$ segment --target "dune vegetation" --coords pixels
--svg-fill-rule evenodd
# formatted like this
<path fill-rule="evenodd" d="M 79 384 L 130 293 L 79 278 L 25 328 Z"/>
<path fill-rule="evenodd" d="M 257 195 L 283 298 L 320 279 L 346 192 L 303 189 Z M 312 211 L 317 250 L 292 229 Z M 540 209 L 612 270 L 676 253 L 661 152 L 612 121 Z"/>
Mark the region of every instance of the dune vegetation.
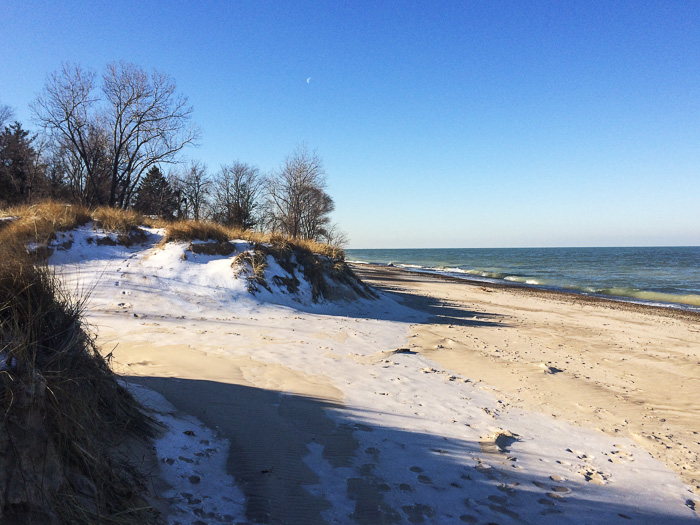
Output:
<path fill-rule="evenodd" d="M 107 362 L 98 352 L 92 336 L 81 321 L 86 299 L 66 293 L 48 267 L 37 262 L 26 249 L 25 239 L 46 240 L 56 231 L 72 228 L 90 218 L 81 209 L 47 204 L 5 224 L 0 234 L 0 407 L 4 421 L 0 429 L 0 520 L 4 523 L 156 523 L 158 514 L 145 500 L 146 474 L 127 453 L 156 434 L 156 423 L 145 415 L 130 394 L 118 383 Z"/>

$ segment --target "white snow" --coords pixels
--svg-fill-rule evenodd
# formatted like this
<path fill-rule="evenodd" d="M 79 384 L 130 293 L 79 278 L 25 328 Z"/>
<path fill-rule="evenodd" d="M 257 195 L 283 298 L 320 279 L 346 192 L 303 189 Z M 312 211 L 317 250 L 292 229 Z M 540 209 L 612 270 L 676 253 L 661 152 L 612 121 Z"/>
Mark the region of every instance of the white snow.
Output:
<path fill-rule="evenodd" d="M 56 251 L 51 260 L 70 287 L 91 291 L 88 319 L 99 329 L 104 326 L 119 334 L 119 341 L 150 341 L 158 346 L 189 342 L 209 353 L 230 358 L 250 357 L 259 362 L 326 379 L 342 393 L 343 405 L 324 409 L 335 424 L 351 426 L 357 445 L 351 465 L 334 466 L 325 458 L 322 444 L 310 442 L 305 462 L 318 475 L 319 482 L 305 488 L 331 503 L 323 518 L 333 523 L 348 523 L 360 513 L 358 493 L 366 489 L 377 495 L 376 516 L 398 523 L 618 523 L 698 522 L 698 515 L 684 504 L 693 495 L 673 472 L 628 438 L 617 439 L 540 414 L 511 408 L 493 389 L 473 378 L 456 376 L 411 350 L 407 337 L 409 324 L 424 321 L 425 315 L 401 306 L 388 297 L 337 304 L 312 304 L 310 286 L 305 282 L 297 297 L 275 287 L 251 296 L 246 282 L 230 267 L 235 255 L 251 247 L 238 240 L 236 252 L 229 257 L 196 255 L 186 251 L 188 242 L 156 247 L 164 232 L 152 229 L 146 246 L 99 246 L 88 240 L 102 234 L 89 226 L 59 236 L 56 245 L 72 238 L 72 248 Z M 202 502 L 203 513 L 244 517 L 243 493 L 225 473 L 227 442 L 192 418 L 176 414 L 166 401 L 140 387 L 133 387 L 170 430 L 157 444 L 163 475 L 174 488 L 164 496 L 172 499 L 177 519 L 186 524 L 196 521 L 184 493 Z M 264 368 L 250 369 L 245 379 L 259 387 L 294 395 Z M 267 275 L 287 275 L 270 257 Z M 203 480 L 195 486 L 187 481 L 193 475 Z M 206 340 L 192 335 L 206 330 Z M 192 429 L 194 437 L 182 433 Z"/>
<path fill-rule="evenodd" d="M 155 443 L 161 476 L 171 487 L 160 496 L 168 501 L 170 511 L 169 522 L 185 525 L 201 523 L 203 521 L 233 523 L 246 518 L 243 492 L 237 487 L 233 478 L 226 473 L 226 464 L 230 443 L 193 417 L 179 412 L 163 396 L 147 388 L 134 383 L 123 383 L 144 407 L 153 412 L 165 428 L 165 432 Z"/>

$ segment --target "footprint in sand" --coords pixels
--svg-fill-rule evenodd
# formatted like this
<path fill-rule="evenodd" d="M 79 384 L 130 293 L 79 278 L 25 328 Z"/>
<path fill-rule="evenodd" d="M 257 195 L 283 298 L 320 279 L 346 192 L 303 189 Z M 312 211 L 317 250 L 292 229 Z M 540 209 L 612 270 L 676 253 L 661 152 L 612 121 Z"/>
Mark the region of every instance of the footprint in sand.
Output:
<path fill-rule="evenodd" d="M 583 476 L 586 481 L 599 485 L 603 485 L 607 483 L 610 477 L 610 474 L 604 472 L 596 469 L 589 466 L 583 466 L 579 469 L 578 473 Z"/>
<path fill-rule="evenodd" d="M 493 505 L 489 505 L 489 508 L 494 511 L 507 516 L 515 520 L 519 520 L 521 516 L 515 512 L 502 505 L 495 505 L 491 504 Z"/>
<path fill-rule="evenodd" d="M 509 431 L 498 429 L 495 433 L 484 438 L 479 443 L 481 448 L 484 453 L 494 454 L 510 452 L 510 448 L 512 444 L 520 440 L 520 436 Z"/>
<path fill-rule="evenodd" d="M 562 482 L 567 480 L 561 476 L 555 475 L 550 476 L 550 478 L 551 480 L 557 482 Z"/>
<path fill-rule="evenodd" d="M 608 462 L 615 463 L 621 463 L 634 461 L 633 455 L 629 452 L 623 449 L 622 449 L 620 445 L 612 445 L 618 449 L 609 452 Z"/>
<path fill-rule="evenodd" d="M 505 505 L 508 503 L 508 499 L 505 497 L 493 495 L 489 496 L 488 495 L 488 500 L 494 503 L 500 504 L 501 505 Z"/>
<path fill-rule="evenodd" d="M 580 452 L 567 449 L 567 451 L 575 455 L 577 459 L 584 461 L 584 463 L 574 467 L 577 473 L 584 477 L 585 481 L 600 485 L 606 484 L 610 478 L 610 474 L 603 471 L 591 464 L 591 460 L 595 458 L 595 456 Z M 613 462 L 621 461 L 621 459 L 615 460 L 609 458 L 608 461 Z M 554 481 L 560 481 L 552 477 L 550 478 Z M 619 451 L 627 453 L 625 451 Z"/>
<path fill-rule="evenodd" d="M 570 449 L 566 449 L 566 451 L 574 455 L 578 459 L 582 460 L 587 461 L 594 458 L 594 456 L 590 456 L 587 454 L 583 452 L 577 451 Z"/>
<path fill-rule="evenodd" d="M 561 494 L 567 494 L 571 492 L 571 491 L 572 490 L 567 487 L 561 486 L 553 486 L 552 489 L 553 492 Z"/>
<path fill-rule="evenodd" d="M 419 504 L 403 506 L 402 509 L 404 513 L 408 516 L 408 521 L 411 523 L 423 523 L 425 520 L 425 518 L 432 518 L 434 514 L 434 509 L 430 506 L 418 503 Z"/>
<path fill-rule="evenodd" d="M 423 470 L 421 467 L 417 466 L 413 466 L 408 469 L 412 472 L 420 474 L 417 477 L 418 481 L 425 484 L 432 484 L 432 480 L 429 476 L 422 474 Z"/>

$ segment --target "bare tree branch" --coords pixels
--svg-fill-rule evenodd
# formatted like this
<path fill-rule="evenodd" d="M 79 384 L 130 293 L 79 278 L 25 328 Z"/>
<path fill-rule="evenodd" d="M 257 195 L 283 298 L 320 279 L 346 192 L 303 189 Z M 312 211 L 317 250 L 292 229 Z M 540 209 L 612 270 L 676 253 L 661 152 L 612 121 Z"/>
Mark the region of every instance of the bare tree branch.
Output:
<path fill-rule="evenodd" d="M 103 106 L 98 106 L 99 99 L 95 94 L 95 74 L 67 64 L 48 78 L 44 89 L 32 105 L 36 119 L 64 148 L 69 145 L 73 156 L 81 160 L 89 184 L 95 186 L 100 174 L 95 163 L 97 158 L 104 159 L 93 150 L 99 142 L 102 147 L 104 140 L 97 141 L 95 137 L 105 137 L 110 182 L 106 196 L 101 197 L 109 204 L 125 208 L 129 205 L 143 174 L 156 164 L 176 162 L 178 153 L 187 146 L 195 143 L 199 136 L 199 129 L 191 123 L 192 108 L 185 97 L 177 94 L 174 81 L 168 76 L 154 70 L 151 74 L 133 64 L 121 62 L 108 65 L 102 77 Z"/>
<path fill-rule="evenodd" d="M 259 200 L 262 188 L 262 182 L 260 178 L 258 169 L 247 164 L 236 161 L 231 165 L 223 165 L 214 182 L 212 211 L 214 219 L 224 224 L 250 230 L 258 223 L 257 211 L 260 206 Z"/>
<path fill-rule="evenodd" d="M 326 174 L 321 160 L 316 152 L 309 152 L 305 146 L 301 146 L 287 158 L 283 167 L 277 174 L 267 179 L 269 226 L 274 230 L 279 230 L 294 238 L 321 239 L 329 221 L 328 214 L 334 210 L 333 199 L 325 192 L 326 184 Z"/>
<path fill-rule="evenodd" d="M 14 115 L 14 112 L 11 107 L 7 105 L 1 104 L 0 107 L 0 132 L 4 128 L 6 124 L 10 122 Z"/>

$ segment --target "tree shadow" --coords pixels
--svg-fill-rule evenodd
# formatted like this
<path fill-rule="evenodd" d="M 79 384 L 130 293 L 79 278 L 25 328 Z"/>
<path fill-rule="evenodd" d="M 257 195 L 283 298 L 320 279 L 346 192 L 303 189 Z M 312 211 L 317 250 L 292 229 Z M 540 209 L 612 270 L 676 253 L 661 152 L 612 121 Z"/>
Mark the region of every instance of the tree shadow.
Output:
<path fill-rule="evenodd" d="M 246 496 L 246 516 L 251 522 L 276 524 L 357 523 L 368 525 L 392 523 L 608 523 L 694 523 L 698 518 L 681 504 L 677 514 L 669 515 L 654 509 L 654 501 L 631 502 L 630 494 L 614 487 L 589 487 L 586 483 L 553 479 L 544 473 L 528 472 L 518 466 L 527 458 L 513 439 L 490 447 L 478 442 L 452 439 L 427 432 L 418 432 L 377 424 L 380 415 L 369 410 L 349 408 L 333 401 L 246 386 L 209 381 L 159 377 L 126 377 L 127 381 L 136 383 L 159 392 L 181 411 L 194 415 L 209 427 L 218 429 L 231 443 L 227 467 Z"/>

